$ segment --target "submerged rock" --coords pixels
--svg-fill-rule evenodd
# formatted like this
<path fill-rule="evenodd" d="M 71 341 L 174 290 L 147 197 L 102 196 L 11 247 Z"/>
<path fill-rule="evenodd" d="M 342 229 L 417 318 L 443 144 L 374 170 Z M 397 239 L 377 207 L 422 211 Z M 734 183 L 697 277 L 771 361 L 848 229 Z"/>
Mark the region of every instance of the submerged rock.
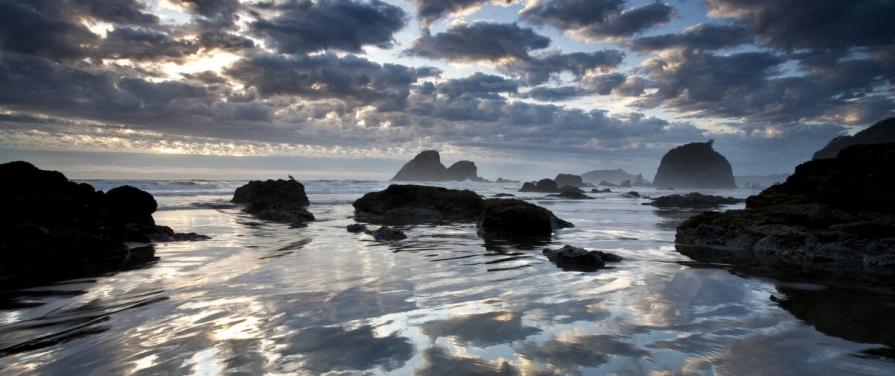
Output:
<path fill-rule="evenodd" d="M 415 185 L 391 185 L 382 191 L 367 193 L 353 203 L 357 216 L 377 221 L 396 222 L 428 222 L 451 221 L 475 221 L 483 210 L 483 200 L 477 193 L 467 190 L 456 190 L 438 187 Z"/>
<path fill-rule="evenodd" d="M 674 148 L 664 155 L 652 185 L 657 187 L 688 188 L 735 188 L 735 182 L 730 164 L 725 157 L 712 148 L 713 140 L 705 143 L 691 143 Z"/>
<path fill-rule="evenodd" d="M 629 173 L 621 169 L 616 169 L 614 170 L 593 170 L 581 175 L 582 179 L 586 182 L 595 183 L 600 182 L 600 185 L 609 184 L 616 185 L 626 180 L 627 180 L 636 186 L 649 186 L 651 183 L 643 179 L 642 175 Z"/>
<path fill-rule="evenodd" d="M 364 231 L 368 234 L 372 236 L 375 240 L 380 241 L 395 241 L 402 240 L 407 238 L 406 234 L 402 231 L 387 226 L 383 226 L 373 231 Z"/>
<path fill-rule="evenodd" d="M 655 198 L 652 202 L 643 204 L 659 207 L 675 207 L 698 208 L 713 207 L 736 204 L 745 202 L 747 200 L 738 198 L 710 195 L 706 195 L 695 192 L 684 194 L 676 194 Z"/>
<path fill-rule="evenodd" d="M 813 155 L 813 159 L 820 159 L 835 158 L 841 150 L 852 145 L 865 144 L 895 143 L 895 117 L 880 121 L 852 136 L 839 136 L 830 141 L 825 147 L 818 151 Z"/>
<path fill-rule="evenodd" d="M 545 178 L 540 180 L 536 182 L 527 182 L 523 184 L 519 191 L 522 192 L 533 192 L 550 193 L 554 193 L 559 191 L 559 187 L 554 180 Z"/>
<path fill-rule="evenodd" d="M 551 211 L 536 205 L 517 199 L 489 199 L 484 201 L 484 209 L 478 221 L 478 229 L 481 234 L 492 237 L 540 237 L 549 236 L 556 230 L 574 226 L 570 223 L 556 217 Z"/>
<path fill-rule="evenodd" d="M 260 219 L 291 224 L 301 224 L 316 219 L 313 215 L 305 209 L 310 203 L 305 192 L 304 185 L 290 177 L 289 181 L 284 179 L 260 181 L 251 181 L 245 185 L 237 188 L 231 201 L 240 204 L 247 204 L 244 211 Z"/>
<path fill-rule="evenodd" d="M 569 174 L 558 174 L 555 179 L 556 184 L 561 187 L 566 185 L 574 187 L 581 187 L 585 185 L 583 181 L 581 176 L 577 175 Z"/>
<path fill-rule="evenodd" d="M 593 188 L 592 190 L 591 188 L 591 193 L 609 193 L 613 192 L 608 188 L 604 189 Z"/>
<path fill-rule="evenodd" d="M 630 191 L 623 194 L 622 195 L 623 197 L 630 198 L 641 198 L 641 196 L 638 192 L 634 191 Z"/>
<path fill-rule="evenodd" d="M 27 285 L 132 267 L 156 260 L 152 247 L 130 248 L 125 243 L 170 240 L 197 240 L 202 236 L 194 234 L 177 234 L 168 227 L 155 225 L 152 215 L 158 205 L 150 194 L 133 187 L 126 186 L 113 189 L 106 193 L 96 190 L 88 184 L 71 182 L 60 172 L 41 170 L 25 161 L 0 164 L 0 176 L 4 182 L 0 186 L 0 248 L 0 289 Z"/>
<path fill-rule="evenodd" d="M 500 193 L 493 195 L 493 197 L 500 198 L 511 197 L 515 197 L 515 195 L 507 193 Z"/>
<path fill-rule="evenodd" d="M 800 165 L 786 181 L 749 198 L 745 210 L 734 210 L 723 213 L 707 212 L 689 219 L 678 227 L 676 237 L 677 251 L 699 261 L 732 263 L 741 267 L 804 272 L 854 280 L 891 282 L 895 276 L 895 196 L 891 193 L 895 182 L 895 144 L 855 145 L 844 150 L 834 159 L 813 160 Z"/>
<path fill-rule="evenodd" d="M 569 199 L 595 199 L 592 197 L 588 196 L 583 193 L 572 191 L 564 191 L 564 192 L 553 194 L 548 195 L 548 196 Z"/>
<path fill-rule="evenodd" d="M 462 181 L 466 180 L 477 181 L 483 181 L 485 180 L 477 176 L 477 166 L 472 161 L 459 161 L 447 168 L 440 162 L 440 154 L 435 150 L 428 150 L 421 152 L 410 161 L 406 163 L 392 179 L 392 181 Z"/>
<path fill-rule="evenodd" d="M 346 225 L 346 230 L 351 233 L 358 233 L 367 232 L 368 230 L 367 226 L 363 224 L 362 224 L 354 223 L 356 224 L 351 224 L 347 226 Z"/>
<path fill-rule="evenodd" d="M 619 256 L 611 253 L 599 251 L 589 251 L 582 248 L 566 245 L 557 250 L 549 249 L 544 248 L 543 253 L 549 260 L 553 262 L 562 269 L 568 271 L 582 271 L 589 272 L 598 270 L 605 267 L 606 262 L 618 262 L 623 259 Z"/>

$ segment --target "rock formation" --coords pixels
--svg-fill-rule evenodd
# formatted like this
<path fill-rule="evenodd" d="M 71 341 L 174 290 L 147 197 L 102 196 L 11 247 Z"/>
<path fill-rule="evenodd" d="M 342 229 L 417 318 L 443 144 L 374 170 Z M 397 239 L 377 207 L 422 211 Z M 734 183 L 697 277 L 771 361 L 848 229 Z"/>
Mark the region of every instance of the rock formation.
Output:
<path fill-rule="evenodd" d="M 557 250 L 549 249 L 544 249 L 543 253 L 550 261 L 554 262 L 557 266 L 566 271 L 576 271 L 591 272 L 601 269 L 605 267 L 606 262 L 618 262 L 622 260 L 620 256 L 607 252 L 597 251 L 590 251 L 580 248 L 566 245 Z"/>
<path fill-rule="evenodd" d="M 554 193 L 571 192 L 583 193 L 584 191 L 575 186 L 567 185 L 560 185 L 554 180 L 545 178 L 535 182 L 525 182 L 519 191 L 524 192 Z"/>
<path fill-rule="evenodd" d="M 290 177 L 289 181 L 284 179 L 260 181 L 251 181 L 245 185 L 237 188 L 231 201 L 240 204 L 247 204 L 244 211 L 260 219 L 293 224 L 301 224 L 315 219 L 313 215 L 305 209 L 310 204 L 302 184 Z"/>
<path fill-rule="evenodd" d="M 741 199 L 737 198 L 702 194 L 695 192 L 685 194 L 676 194 L 655 198 L 652 202 L 643 204 L 659 207 L 675 207 L 698 208 L 719 207 L 717 206 L 737 204 L 745 202 L 745 199 Z"/>
<path fill-rule="evenodd" d="M 477 174 L 477 168 L 473 162 L 469 161 L 459 161 L 447 168 L 441 163 L 438 151 L 432 150 L 422 151 L 410 161 L 406 163 L 392 179 L 392 181 L 462 181 L 466 180 L 477 181 L 484 181 Z"/>
<path fill-rule="evenodd" d="M 814 154 L 813 159 L 835 158 L 841 150 L 849 146 L 861 144 L 895 143 L 895 117 L 880 121 L 870 127 L 859 132 L 852 136 L 840 136 L 833 139 L 823 148 Z"/>
<path fill-rule="evenodd" d="M 731 166 L 725 157 L 712 149 L 712 140 L 705 143 L 692 143 L 674 148 L 667 153 L 662 159 L 653 183 L 655 187 L 672 188 L 735 188 L 735 184 Z"/>
<path fill-rule="evenodd" d="M 593 197 L 588 196 L 583 193 L 579 192 L 571 191 L 564 191 L 564 192 L 553 194 L 547 196 L 569 199 L 593 199 Z"/>
<path fill-rule="evenodd" d="M 891 193 L 895 182 L 895 144 L 854 145 L 841 151 L 837 158 L 813 160 L 798 166 L 786 182 L 771 187 L 747 200 L 746 210 L 733 210 L 723 213 L 707 212 L 689 219 L 678 227 L 676 237 L 678 251 L 699 261 L 732 263 L 741 267 L 813 273 L 856 280 L 892 282 L 895 275 L 895 196 Z"/>
<path fill-rule="evenodd" d="M 0 240 L 0 289 L 26 285 L 127 268 L 155 260 L 153 247 L 129 248 L 126 243 L 175 240 L 195 240 L 208 238 L 197 234 L 178 234 L 166 226 L 156 225 L 151 215 L 158 206 L 151 194 L 130 186 L 116 187 L 107 193 L 95 190 L 88 184 L 71 182 L 60 172 L 41 170 L 25 161 L 0 164 L 0 175 L 4 181 L 0 188 Z"/>
<path fill-rule="evenodd" d="M 554 180 L 558 186 L 562 187 L 567 185 L 575 187 L 581 187 L 585 186 L 581 176 L 570 174 L 558 174 Z"/>
<path fill-rule="evenodd" d="M 617 185 L 626 180 L 630 181 L 633 186 L 651 186 L 650 182 L 646 180 L 639 174 L 635 175 L 627 172 L 621 169 L 617 169 L 613 170 L 593 170 L 581 175 L 584 182 L 596 184 L 597 183 L 608 183 Z"/>
<path fill-rule="evenodd" d="M 478 220 L 478 230 L 483 236 L 492 237 L 524 238 L 529 237 L 548 237 L 556 230 L 574 226 L 570 223 L 556 217 L 551 211 L 536 205 L 517 199 L 489 199 L 484 201 L 484 210 Z"/>

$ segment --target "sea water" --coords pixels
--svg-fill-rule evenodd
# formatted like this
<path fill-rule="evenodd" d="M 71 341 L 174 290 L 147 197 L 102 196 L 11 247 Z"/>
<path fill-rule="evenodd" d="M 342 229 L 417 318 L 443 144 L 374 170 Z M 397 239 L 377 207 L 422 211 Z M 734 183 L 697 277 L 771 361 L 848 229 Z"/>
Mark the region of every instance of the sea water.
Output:
<path fill-rule="evenodd" d="M 181 232 L 196 232 L 213 237 L 207 241 L 156 244 L 158 261 L 142 268 L 4 293 L 0 299 L 0 374 L 19 374 L 326 374 L 513 375 L 578 374 L 895 375 L 895 299 L 890 291 L 812 281 L 795 281 L 743 275 L 720 265 L 697 264 L 674 251 L 674 228 L 696 212 L 645 207 L 649 199 L 622 197 L 626 189 L 590 194 L 594 200 L 565 200 L 538 193 L 517 193 L 518 184 L 450 183 L 441 185 L 474 190 L 485 197 L 507 192 L 544 207 L 576 225 L 539 244 L 515 244 L 482 240 L 472 223 L 401 226 L 409 238 L 398 242 L 376 242 L 369 235 L 347 233 L 345 226 L 354 222 L 351 203 L 365 193 L 386 188 L 388 181 L 305 181 L 315 221 L 299 227 L 256 220 L 228 202 L 242 181 L 133 181 L 88 181 L 99 190 L 129 184 L 151 192 L 160 204 L 155 221 Z M 616 253 L 625 260 L 593 273 L 561 271 L 541 254 L 542 249 L 566 244 Z M 704 192 L 745 198 L 756 190 L 723 190 Z M 644 197 L 687 192 L 636 188 Z"/>

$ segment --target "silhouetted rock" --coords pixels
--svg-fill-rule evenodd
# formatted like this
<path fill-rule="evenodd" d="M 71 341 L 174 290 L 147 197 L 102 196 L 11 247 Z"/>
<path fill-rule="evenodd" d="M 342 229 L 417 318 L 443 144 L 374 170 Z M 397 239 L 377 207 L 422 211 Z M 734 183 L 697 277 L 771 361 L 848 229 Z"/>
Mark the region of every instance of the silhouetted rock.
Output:
<path fill-rule="evenodd" d="M 677 147 L 669 151 L 662 159 L 653 183 L 657 187 L 688 188 L 735 188 L 734 178 L 730 164 L 725 157 L 712 149 L 712 140 L 705 143 L 692 143 Z"/>
<path fill-rule="evenodd" d="M 451 221 L 475 221 L 483 210 L 483 199 L 474 192 L 467 190 L 456 190 L 437 187 L 414 185 L 391 185 L 382 191 L 368 193 L 353 203 L 357 216 L 376 221 L 397 222 L 426 222 Z"/>
<path fill-rule="evenodd" d="M 499 177 L 494 181 L 497 183 L 519 183 L 519 181 L 509 179 L 501 178 L 503 177 Z"/>
<path fill-rule="evenodd" d="M 895 276 L 895 196 L 891 193 L 895 182 L 895 144 L 854 145 L 841 151 L 837 158 L 813 160 L 800 165 L 784 183 L 773 186 L 748 199 L 746 209 L 728 211 L 724 213 L 708 212 L 693 217 L 679 226 L 676 237 L 679 252 L 700 261 L 733 263 L 738 266 L 805 272 L 857 280 L 878 280 L 891 282 Z"/>
<path fill-rule="evenodd" d="M 684 194 L 676 194 L 655 198 L 652 202 L 643 204 L 659 207 L 676 207 L 699 208 L 713 207 L 736 204 L 745 202 L 745 199 L 711 195 L 706 195 L 695 192 Z"/>
<path fill-rule="evenodd" d="M 564 191 L 564 192 L 553 194 L 548 195 L 548 196 L 569 199 L 593 199 L 593 197 L 588 196 L 583 193 L 572 191 Z"/>
<path fill-rule="evenodd" d="M 478 221 L 478 231 L 485 236 L 492 237 L 524 238 L 529 237 L 548 237 L 556 230 L 573 226 L 572 224 L 556 217 L 551 211 L 536 205 L 518 199 L 489 199 L 484 201 L 484 210 Z"/>
<path fill-rule="evenodd" d="M 3 209 L 0 213 L 0 289 L 39 283 L 131 267 L 155 260 L 153 247 L 128 248 L 126 242 L 148 242 L 153 239 L 162 240 L 199 239 L 199 234 L 175 234 L 169 227 L 155 225 L 151 215 L 158 205 L 151 195 L 134 187 L 121 187 L 113 189 L 108 193 L 96 191 L 91 185 L 69 181 L 61 172 L 41 170 L 25 161 L 0 164 L 0 205 Z"/>
<path fill-rule="evenodd" d="M 515 195 L 507 193 L 499 193 L 492 196 L 496 198 L 514 197 L 515 197 Z"/>
<path fill-rule="evenodd" d="M 477 168 L 473 162 L 469 161 L 459 161 L 447 168 L 441 163 L 438 151 L 432 150 L 427 150 L 420 153 L 404 165 L 392 179 L 394 181 L 461 181 L 465 180 L 480 181 L 484 181 L 484 179 L 479 178 L 477 174 Z"/>
<path fill-rule="evenodd" d="M 618 187 L 618 185 L 610 182 L 605 181 L 601 181 L 598 185 L 600 186 L 611 187 Z"/>
<path fill-rule="evenodd" d="M 363 224 L 362 224 L 354 223 L 356 224 L 351 224 L 347 226 L 346 225 L 346 230 L 351 233 L 358 233 L 367 232 L 368 230 L 367 226 Z"/>
<path fill-rule="evenodd" d="M 387 226 L 383 226 L 373 231 L 366 231 L 366 233 L 370 234 L 375 240 L 380 241 L 395 241 L 402 240 L 407 238 L 406 234 L 402 231 Z"/>
<path fill-rule="evenodd" d="M 638 192 L 634 191 L 630 191 L 621 195 L 624 197 L 631 198 L 640 198 L 641 196 Z"/>
<path fill-rule="evenodd" d="M 236 189 L 234 196 L 231 201 L 235 203 L 247 204 L 244 211 L 260 219 L 291 224 L 301 224 L 316 219 L 313 215 L 305 209 L 310 204 L 303 185 L 290 177 L 289 180 L 277 179 L 279 180 L 252 181 Z"/>
<path fill-rule="evenodd" d="M 576 187 L 581 187 L 585 185 L 583 181 L 581 176 L 570 174 L 558 174 L 554 180 L 558 186 L 567 186 L 565 185 Z"/>
<path fill-rule="evenodd" d="M 591 193 L 609 193 L 613 192 L 608 188 L 604 189 L 593 188 L 592 190 L 591 188 Z"/>
<path fill-rule="evenodd" d="M 551 193 L 555 193 L 559 191 L 559 187 L 554 180 L 545 178 L 540 180 L 536 182 L 525 182 L 519 191 L 522 192 L 530 192 Z"/>
<path fill-rule="evenodd" d="M 814 154 L 813 159 L 818 159 L 835 158 L 841 150 L 852 145 L 865 144 L 895 143 L 895 117 L 880 121 L 852 136 L 840 136 L 833 139 L 823 148 Z"/>
<path fill-rule="evenodd" d="M 605 267 L 606 262 L 618 262 L 623 259 L 619 256 L 611 253 L 599 251 L 590 251 L 580 248 L 566 245 L 561 248 L 556 250 L 545 248 L 542 253 L 560 268 L 567 271 L 579 271 L 590 272 L 598 270 Z"/>

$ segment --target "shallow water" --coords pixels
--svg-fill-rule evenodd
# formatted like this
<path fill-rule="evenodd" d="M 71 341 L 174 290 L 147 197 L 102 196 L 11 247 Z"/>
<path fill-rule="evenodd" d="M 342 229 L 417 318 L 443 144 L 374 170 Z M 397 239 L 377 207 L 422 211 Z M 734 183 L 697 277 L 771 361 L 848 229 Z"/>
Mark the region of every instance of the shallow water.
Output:
<path fill-rule="evenodd" d="M 256 220 L 226 202 L 238 182 L 198 182 L 93 181 L 100 190 L 128 183 L 151 191 L 161 204 L 155 220 L 178 230 L 212 235 L 212 241 L 157 244 L 159 261 L 145 268 L 7 293 L 0 302 L 0 370 L 4 374 L 384 374 L 456 375 L 469 374 L 649 374 L 655 371 L 676 374 L 834 374 L 886 375 L 895 373 L 895 298 L 890 292 L 797 281 L 782 281 L 738 275 L 718 265 L 698 265 L 673 250 L 674 227 L 692 213 L 660 210 L 640 204 L 648 200 L 620 197 L 621 190 L 580 201 L 553 199 L 542 194 L 514 192 L 516 185 L 458 184 L 488 196 L 502 192 L 513 193 L 548 208 L 577 227 L 560 231 L 549 243 L 523 245 L 484 241 L 477 236 L 474 224 L 403 226 L 409 239 L 395 243 L 377 243 L 366 235 L 349 234 L 344 227 L 353 222 L 351 202 L 366 192 L 385 188 L 386 182 L 311 181 L 306 186 L 317 220 L 300 229 Z M 563 272 L 541 256 L 541 249 L 565 244 L 612 251 L 626 260 L 595 273 Z M 754 191 L 734 190 L 714 192 L 744 198 Z M 674 192 L 638 189 L 642 194 L 655 196 Z"/>

